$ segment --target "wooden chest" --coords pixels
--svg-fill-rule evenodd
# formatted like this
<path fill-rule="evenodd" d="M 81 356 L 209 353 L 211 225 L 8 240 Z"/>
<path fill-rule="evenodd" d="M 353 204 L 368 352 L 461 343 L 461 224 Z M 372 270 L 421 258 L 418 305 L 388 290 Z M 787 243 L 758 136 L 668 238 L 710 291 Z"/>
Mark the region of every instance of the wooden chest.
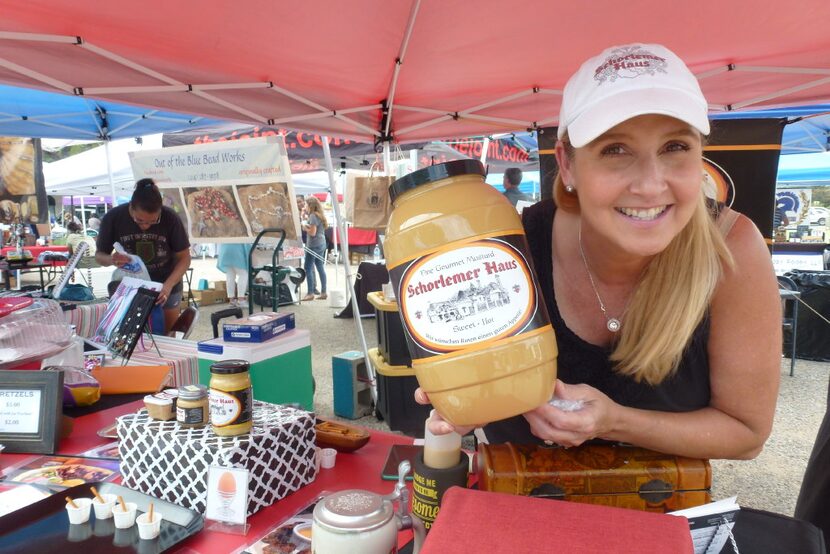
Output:
<path fill-rule="evenodd" d="M 576 448 L 546 447 L 535 445 L 518 445 L 508 443 L 493 445 L 479 444 L 477 458 L 478 487 L 483 490 L 513 494 L 544 497 L 662 513 L 704 504 L 710 502 L 711 468 L 708 460 L 670 456 L 641 448 L 619 445 L 584 445 Z"/>

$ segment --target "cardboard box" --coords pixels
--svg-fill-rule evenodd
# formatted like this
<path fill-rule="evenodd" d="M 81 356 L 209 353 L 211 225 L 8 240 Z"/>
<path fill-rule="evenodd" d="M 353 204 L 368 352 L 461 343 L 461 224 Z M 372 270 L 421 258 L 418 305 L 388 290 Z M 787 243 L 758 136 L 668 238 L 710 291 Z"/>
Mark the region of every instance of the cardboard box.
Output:
<path fill-rule="evenodd" d="M 227 302 L 227 298 L 223 292 L 210 289 L 205 290 L 193 290 L 193 296 L 197 303 L 204 305 L 221 304 Z"/>
<path fill-rule="evenodd" d="M 212 288 L 217 291 L 223 291 L 226 296 L 227 290 L 227 282 L 225 281 L 214 281 L 212 284 Z"/>
<path fill-rule="evenodd" d="M 223 339 L 228 342 L 264 342 L 280 335 L 295 328 L 295 318 L 293 313 L 262 312 L 251 315 L 247 318 L 235 320 L 231 323 L 223 323 Z"/>

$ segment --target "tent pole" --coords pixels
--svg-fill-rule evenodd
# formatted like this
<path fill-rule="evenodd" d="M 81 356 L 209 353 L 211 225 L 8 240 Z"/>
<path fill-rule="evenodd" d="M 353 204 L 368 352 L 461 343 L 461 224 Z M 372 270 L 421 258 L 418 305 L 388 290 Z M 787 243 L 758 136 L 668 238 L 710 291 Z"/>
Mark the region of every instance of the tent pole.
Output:
<path fill-rule="evenodd" d="M 86 227 L 86 220 L 85 211 L 84 196 L 80 196 L 81 212 L 81 216 L 82 228 L 85 233 Z"/>
<path fill-rule="evenodd" d="M 112 172 L 111 161 L 110 142 L 108 139 L 105 143 L 105 147 L 107 170 L 108 177 L 112 199 L 111 203 L 113 208 L 117 205 L 117 199 L 114 184 Z M 105 202 L 105 211 L 107 210 Z"/>
<path fill-rule="evenodd" d="M 483 141 L 482 149 L 482 153 L 480 159 L 481 163 L 486 166 L 486 163 L 489 146 L 490 141 L 490 137 L 485 137 Z"/>
<path fill-rule="evenodd" d="M 391 152 L 390 145 L 389 141 L 384 141 L 383 146 L 383 162 L 385 174 L 388 176 L 392 175 L 391 160 Z"/>
<path fill-rule="evenodd" d="M 368 349 L 360 315 L 360 310 L 351 277 L 350 262 L 347 247 L 345 223 L 341 217 L 337 193 L 337 188 L 329 145 L 329 136 L 321 136 L 326 168 L 328 173 L 330 192 L 336 224 L 341 236 L 341 248 L 346 247 L 346 252 L 343 258 L 344 263 L 346 284 L 350 293 L 354 319 L 357 329 L 367 370 L 371 384 L 370 388 L 373 401 L 376 406 L 378 401 L 375 370 L 371 363 L 368 353 Z"/>

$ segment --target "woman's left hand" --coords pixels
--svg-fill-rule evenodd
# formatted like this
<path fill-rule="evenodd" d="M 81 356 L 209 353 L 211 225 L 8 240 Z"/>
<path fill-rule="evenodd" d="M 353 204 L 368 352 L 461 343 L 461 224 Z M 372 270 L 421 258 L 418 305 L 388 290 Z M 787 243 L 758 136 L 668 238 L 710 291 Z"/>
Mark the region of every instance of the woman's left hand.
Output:
<path fill-rule="evenodd" d="M 561 400 L 582 401 L 582 408 L 572 411 L 565 411 L 547 403 L 524 415 L 530 425 L 531 432 L 541 439 L 567 447 L 579 445 L 588 440 L 601 437 L 613 429 L 613 414 L 617 406 L 612 400 L 598 390 L 587 385 L 569 385 L 557 380 L 554 395 Z"/>

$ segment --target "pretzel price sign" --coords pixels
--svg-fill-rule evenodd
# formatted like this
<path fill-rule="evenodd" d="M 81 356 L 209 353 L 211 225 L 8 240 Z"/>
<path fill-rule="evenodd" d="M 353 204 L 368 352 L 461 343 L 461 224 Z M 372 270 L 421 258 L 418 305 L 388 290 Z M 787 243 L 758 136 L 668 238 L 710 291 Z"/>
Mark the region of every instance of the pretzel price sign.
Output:
<path fill-rule="evenodd" d="M 5 452 L 22 453 L 40 453 L 51 454 L 56 451 L 59 438 L 59 423 L 62 416 L 63 376 L 62 371 L 36 371 L 0 370 L 0 444 L 5 445 Z"/>
<path fill-rule="evenodd" d="M 0 389 L 0 433 L 37 433 L 40 421 L 41 390 Z"/>

